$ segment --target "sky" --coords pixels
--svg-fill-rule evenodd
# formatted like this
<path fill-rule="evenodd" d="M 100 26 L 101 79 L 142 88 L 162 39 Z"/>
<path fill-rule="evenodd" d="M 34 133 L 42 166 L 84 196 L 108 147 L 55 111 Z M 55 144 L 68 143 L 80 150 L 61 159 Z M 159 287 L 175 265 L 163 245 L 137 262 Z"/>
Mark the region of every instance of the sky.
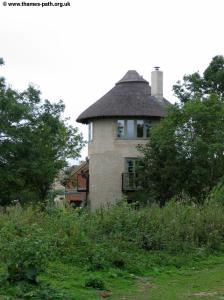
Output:
<path fill-rule="evenodd" d="M 87 131 L 86 126 L 74 122 L 79 114 L 96 101 L 112 88 L 117 81 L 121 79 L 128 70 L 135 70 L 147 80 L 151 81 L 151 71 L 158 65 L 164 73 L 164 97 L 174 104 L 175 100 L 171 87 L 186 74 L 190 74 L 196 71 L 203 72 L 215 55 L 224 55 L 224 40 L 223 36 L 224 22 L 224 0 L 73 0 L 51 0 L 51 3 L 66 3 L 71 4 L 66 6 L 47 6 L 50 2 L 33 0 L 24 1 L 10 0 L 4 1 L 0 0 L 0 56 L 5 60 L 5 66 L 0 69 L 0 75 L 5 77 L 8 84 L 20 91 L 25 90 L 30 83 L 41 90 L 43 98 L 55 102 L 62 99 L 66 105 L 65 116 L 70 118 L 70 124 L 77 126 L 87 139 Z M 11 3 L 20 3 L 26 2 L 26 6 L 9 6 Z M 27 6 L 30 2 L 40 3 L 40 6 Z M 83 149 L 82 158 L 87 157 L 87 149 Z"/>

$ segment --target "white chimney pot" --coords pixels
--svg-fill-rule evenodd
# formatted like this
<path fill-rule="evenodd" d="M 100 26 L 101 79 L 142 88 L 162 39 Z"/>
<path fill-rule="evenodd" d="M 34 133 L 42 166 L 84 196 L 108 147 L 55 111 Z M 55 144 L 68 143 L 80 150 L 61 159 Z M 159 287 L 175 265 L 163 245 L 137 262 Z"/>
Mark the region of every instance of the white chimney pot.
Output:
<path fill-rule="evenodd" d="M 151 72 L 151 95 L 155 97 L 159 100 L 163 100 L 163 72 L 159 70 L 159 67 L 155 67 L 155 70 Z"/>

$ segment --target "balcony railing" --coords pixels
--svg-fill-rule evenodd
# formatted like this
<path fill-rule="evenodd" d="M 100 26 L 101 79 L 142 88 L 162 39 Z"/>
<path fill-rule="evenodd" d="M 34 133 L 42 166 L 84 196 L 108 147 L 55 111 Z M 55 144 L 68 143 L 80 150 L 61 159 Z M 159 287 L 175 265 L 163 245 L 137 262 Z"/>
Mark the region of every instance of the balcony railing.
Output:
<path fill-rule="evenodd" d="M 122 191 L 125 192 L 133 192 L 142 189 L 141 182 L 140 182 L 138 174 L 134 173 L 122 173 Z"/>

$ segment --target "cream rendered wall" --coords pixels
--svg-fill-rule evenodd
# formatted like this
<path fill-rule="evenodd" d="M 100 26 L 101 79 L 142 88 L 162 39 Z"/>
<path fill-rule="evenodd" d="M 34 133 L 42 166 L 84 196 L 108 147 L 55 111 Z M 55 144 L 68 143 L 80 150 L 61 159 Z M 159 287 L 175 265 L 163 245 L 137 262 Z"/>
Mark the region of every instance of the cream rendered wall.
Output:
<path fill-rule="evenodd" d="M 89 186 L 89 199 L 91 210 L 95 210 L 101 207 L 106 207 L 110 204 L 115 202 L 122 197 L 122 179 L 121 175 L 125 170 L 125 157 L 138 157 L 139 153 L 135 147 L 139 144 L 147 143 L 147 140 L 121 140 L 116 138 L 116 119 L 101 119 L 93 121 L 93 141 L 89 142 L 88 148 L 89 162 L 90 185 Z"/>

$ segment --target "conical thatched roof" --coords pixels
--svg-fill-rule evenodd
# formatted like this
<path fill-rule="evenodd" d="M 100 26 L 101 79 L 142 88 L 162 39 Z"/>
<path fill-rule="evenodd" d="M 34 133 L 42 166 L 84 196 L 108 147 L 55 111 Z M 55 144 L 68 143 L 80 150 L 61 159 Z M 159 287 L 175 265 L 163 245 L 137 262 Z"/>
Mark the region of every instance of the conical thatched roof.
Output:
<path fill-rule="evenodd" d="M 164 116 L 167 107 L 170 103 L 166 99 L 160 100 L 156 99 L 155 97 L 151 96 L 151 88 L 146 80 L 135 71 L 133 70 L 127 72 L 123 78 L 119 81 L 116 84 L 110 91 L 97 101 L 88 108 L 77 118 L 77 122 L 83 123 L 87 123 L 91 120 L 96 118 L 117 117 L 160 117 Z"/>

